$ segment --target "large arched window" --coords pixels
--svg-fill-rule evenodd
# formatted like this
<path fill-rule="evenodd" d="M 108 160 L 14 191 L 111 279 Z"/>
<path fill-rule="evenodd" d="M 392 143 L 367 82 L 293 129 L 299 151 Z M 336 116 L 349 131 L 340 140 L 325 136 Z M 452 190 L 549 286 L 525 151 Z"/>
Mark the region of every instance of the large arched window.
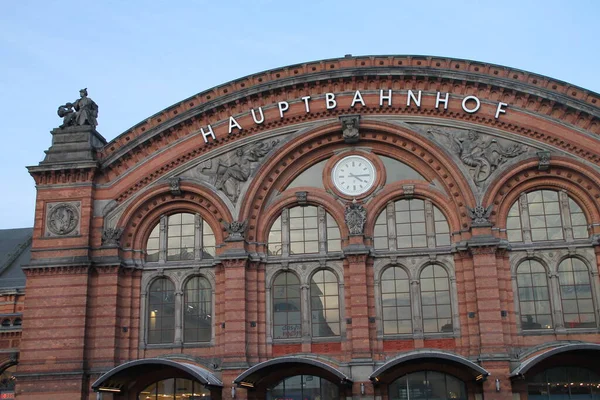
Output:
<path fill-rule="evenodd" d="M 594 400 L 600 398 L 600 376 L 594 372 L 585 368 L 570 366 L 550 368 L 535 375 L 528 384 L 528 400 L 574 400 L 579 399 Z"/>
<path fill-rule="evenodd" d="M 338 280 L 334 273 L 328 270 L 319 270 L 312 276 L 310 288 L 311 308 L 311 315 L 312 337 L 319 337 L 340 336 L 340 322 L 339 299 Z"/>
<path fill-rule="evenodd" d="M 210 398 L 211 394 L 209 390 L 203 385 L 197 382 L 191 380 L 178 378 L 172 378 L 159 381 L 152 384 L 147 387 L 139 393 L 138 398 L 140 400 L 172 400 Z"/>
<path fill-rule="evenodd" d="M 428 200 L 414 199 L 404 199 L 387 204 L 386 208 L 381 212 L 376 220 L 374 232 L 374 245 L 375 249 L 388 250 L 445 246 L 450 246 L 450 234 L 448 222 L 442 212 Z"/>
<path fill-rule="evenodd" d="M 538 190 L 527 193 L 523 193 L 512 206 L 507 217 L 507 232 L 508 240 L 512 242 L 530 241 L 534 242 L 541 241 L 584 239 L 589 236 L 585 215 L 579 205 L 564 192 L 549 190 Z"/>
<path fill-rule="evenodd" d="M 166 216 L 162 216 L 159 223 L 152 230 L 147 242 L 146 249 L 146 262 L 167 261 L 197 260 L 214 258 L 215 252 L 215 238 L 212 228 L 198 214 L 184 213 L 177 213 Z"/>
<path fill-rule="evenodd" d="M 385 270 L 381 276 L 381 302 L 382 308 L 383 330 L 384 335 L 397 334 L 405 334 L 412 333 L 412 314 L 411 309 L 410 286 L 408 275 L 405 270 L 399 267 L 390 267 Z"/>
<path fill-rule="evenodd" d="M 553 327 L 552 320 L 552 314 L 548 287 L 547 272 L 543 265 L 537 261 L 533 260 L 526 260 L 517 267 L 517 280 L 519 307 L 521 326 L 522 330 L 541 329 L 548 329 Z"/>
<path fill-rule="evenodd" d="M 211 340 L 212 328 L 212 290 L 210 284 L 206 278 L 200 277 L 193 277 L 186 283 L 184 293 L 184 342 L 207 342 Z"/>
<path fill-rule="evenodd" d="M 287 399 L 339 399 L 339 390 L 336 384 L 333 383 L 317 376 L 305 375 L 296 375 L 285 379 L 273 386 L 267 389 L 266 400 Z"/>
<path fill-rule="evenodd" d="M 273 339 L 280 339 L 300 338 L 302 334 L 300 282 L 297 276 L 290 272 L 281 272 L 276 277 L 273 284 Z"/>
<path fill-rule="evenodd" d="M 339 228 L 334 218 L 320 206 L 299 206 L 288 209 L 284 209 L 279 217 L 275 220 L 270 229 L 268 240 L 268 254 L 275 256 L 285 256 L 299 254 L 315 254 L 341 251 L 341 237 Z"/>
<path fill-rule="evenodd" d="M 422 269 L 420 276 L 420 286 L 423 329 L 423 333 L 446 332 L 452 332 L 453 330 L 449 277 L 447 271 L 439 265 L 429 265 Z"/>
<path fill-rule="evenodd" d="M 175 325 L 175 305 L 174 286 L 173 282 L 166 278 L 158 278 L 150 286 L 148 296 L 148 344 L 169 343 L 173 343 L 174 339 Z"/>
<path fill-rule="evenodd" d="M 583 261 L 573 257 L 565 259 L 561 262 L 558 268 L 558 273 L 564 321 L 566 328 L 579 328 L 596 327 L 596 321 L 589 270 Z"/>
<path fill-rule="evenodd" d="M 389 400 L 429 400 L 448 399 L 467 400 L 467 395 L 466 386 L 462 381 L 450 375 L 434 371 L 418 371 L 403 376 L 393 382 L 389 386 Z"/>

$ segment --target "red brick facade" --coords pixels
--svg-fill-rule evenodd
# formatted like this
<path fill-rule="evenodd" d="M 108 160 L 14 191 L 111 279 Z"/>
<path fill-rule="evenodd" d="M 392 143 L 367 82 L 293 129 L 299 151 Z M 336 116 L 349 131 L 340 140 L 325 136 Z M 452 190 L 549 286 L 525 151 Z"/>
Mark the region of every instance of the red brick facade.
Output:
<path fill-rule="evenodd" d="M 26 267 L 27 282 L 22 337 L 2 332 L 2 348 L 19 348 L 16 397 L 24 400 L 95 399 L 92 384 L 104 374 L 128 362 L 156 358 L 193 364 L 222 381 L 211 388 L 213 398 L 259 399 L 277 381 L 300 373 L 330 379 L 348 376 L 348 382 L 340 385 L 340 398 L 389 399 L 388 385 L 409 372 L 428 370 L 448 373 L 465 382 L 469 399 L 512 399 L 517 394 L 526 399 L 528 377 L 553 365 L 571 365 L 580 359 L 582 350 L 600 353 L 598 278 L 600 219 L 600 114 L 598 94 L 532 73 L 478 62 L 430 57 L 353 57 L 296 65 L 249 76 L 200 93 L 158 113 L 107 143 L 89 126 L 53 130 L 55 147 L 61 135 L 87 135 L 101 144 L 90 147 L 94 159 L 47 160 L 29 169 L 38 187 L 31 264 Z M 553 295 L 553 328 L 527 331 L 520 318 L 515 267 L 526 258 L 547 264 L 551 292 L 558 263 L 577 256 L 588 266 L 595 325 L 581 330 L 568 325 L 558 291 Z M 296 340 L 274 338 L 272 279 L 282 270 L 308 277 L 311 269 L 327 268 L 338 277 L 341 334 L 326 338 L 312 337 L 309 326 Z M 424 329 L 418 297 L 424 283 L 411 277 L 412 333 L 389 335 L 383 329 L 381 275 L 391 265 L 418 272 L 428 265 L 442 265 L 447 270 L 452 311 L 447 327 L 433 334 Z M 175 339 L 169 344 L 148 343 L 149 285 L 162 277 L 175 282 L 175 325 L 182 325 L 182 289 L 191 276 L 205 276 L 212 286 L 211 340 L 200 344 L 177 339 L 186 326 L 175 326 Z M 564 241 L 508 240 L 507 217 L 521 195 L 538 190 L 562 193 L 582 210 L 589 236 L 574 238 L 574 222 L 564 223 Z M 339 225 L 342 252 L 304 257 L 271 256 L 267 250 L 270 228 L 285 209 L 306 205 L 325 210 Z M 450 245 L 404 250 L 395 247 L 378 251 L 375 232 L 379 216 L 401 199 L 419 199 L 445 216 L 451 237 Z M 146 261 L 148 238 L 163 216 L 184 212 L 194 214 L 211 227 L 216 243 L 216 258 L 192 264 Z M 372 158 L 380 175 L 374 189 L 357 199 L 367 212 L 361 234 L 353 233 L 344 216 L 353 198 L 337 194 L 330 179 L 334 162 L 352 152 Z M 237 150 L 275 140 L 264 156 L 250 155 L 248 174 L 207 176 L 208 162 L 231 168 Z M 143 364 L 135 365 L 116 392 L 101 392 L 104 399 L 135 399 L 148 382 L 138 379 Z M 53 210 L 66 204 L 76 209 L 77 227 L 67 235 L 49 230 Z M 358 115 L 359 141 L 349 140 L 339 119 L 343 115 Z M 294 185 L 303 172 L 322 162 L 322 183 Z M 499 143 L 512 155 L 484 157 L 467 146 L 479 140 L 481 151 Z M 388 158 L 416 172 L 421 178 L 395 179 Z M 143 372 L 155 381 L 177 376 L 148 366 Z M 4 313 L 22 310 L 22 298 L 5 298 Z M 231 240 L 234 231 L 226 228 L 234 221 L 245 222 L 242 240 Z M 522 375 L 514 372 L 538 354 L 548 354 Z M 269 365 L 250 372 L 252 366 L 285 357 L 280 368 Z M 535 235 L 535 227 L 521 227 L 525 235 Z M 252 118 L 261 106 L 264 123 Z M 478 205 L 488 212 L 473 217 Z M 310 288 L 301 286 L 302 296 L 310 296 Z M 315 359 L 338 372 L 318 366 Z"/>

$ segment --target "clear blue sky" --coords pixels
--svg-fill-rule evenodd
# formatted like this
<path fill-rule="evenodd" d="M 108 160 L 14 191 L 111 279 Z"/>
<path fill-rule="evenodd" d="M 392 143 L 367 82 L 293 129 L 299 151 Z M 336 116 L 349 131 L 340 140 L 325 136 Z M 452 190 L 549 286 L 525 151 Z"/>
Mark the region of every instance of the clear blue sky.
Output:
<path fill-rule="evenodd" d="M 24 166 L 39 164 L 51 142 L 50 130 L 62 123 L 56 114 L 57 105 L 77 99 L 79 89 L 87 87 L 91 98 L 99 105 L 99 132 L 109 141 L 137 123 L 170 105 L 211 87 L 252 73 L 285 65 L 346 55 L 395 54 L 435 55 L 470 59 L 515 67 L 566 81 L 596 92 L 600 91 L 598 19 L 600 15 L 600 0 L 483 1 L 438 0 L 406 1 L 299 1 L 291 2 L 260 0 L 248 1 L 141 1 L 135 0 L 71 2 L 47 0 L 4 0 L 0 14 L 0 111 L 2 144 L 0 148 L 0 229 L 33 226 L 35 185 Z"/>

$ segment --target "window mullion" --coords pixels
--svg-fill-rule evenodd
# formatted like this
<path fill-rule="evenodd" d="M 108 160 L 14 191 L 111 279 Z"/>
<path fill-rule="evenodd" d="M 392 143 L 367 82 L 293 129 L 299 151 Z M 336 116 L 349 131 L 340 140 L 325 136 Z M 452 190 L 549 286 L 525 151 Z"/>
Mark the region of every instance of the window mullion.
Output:
<path fill-rule="evenodd" d="M 427 247 L 429 248 L 436 248 L 435 227 L 434 220 L 433 205 L 431 201 L 425 200 L 424 204 L 425 210 L 425 221 L 426 227 Z"/>
<path fill-rule="evenodd" d="M 290 228 L 289 213 L 289 209 L 286 208 L 282 210 L 281 219 L 282 229 L 281 233 L 282 237 L 282 257 L 288 257 L 290 253 Z"/>
<path fill-rule="evenodd" d="M 573 242 L 573 232 L 570 213 L 569 202 L 569 198 L 567 193 L 563 190 L 558 193 L 559 202 L 560 210 L 562 221 L 564 237 L 567 242 Z"/>
<path fill-rule="evenodd" d="M 422 303 L 421 299 L 420 284 L 420 280 L 410 280 L 411 290 L 411 299 L 413 319 L 413 330 L 415 337 L 423 337 L 423 325 L 421 305 Z"/>
<path fill-rule="evenodd" d="M 319 252 L 321 255 L 325 255 L 327 251 L 327 246 L 326 248 L 327 241 L 327 237 L 326 230 L 327 232 L 326 221 L 326 211 L 320 205 L 317 209 L 318 225 L 318 238 Z"/>
<path fill-rule="evenodd" d="M 531 225 L 528 206 L 527 195 L 526 193 L 522 193 L 519 198 L 519 208 L 521 219 L 521 223 L 523 235 L 523 243 L 532 243 Z"/>
<path fill-rule="evenodd" d="M 159 262 L 163 263 L 166 261 L 167 247 L 167 216 L 163 214 L 160 218 L 159 239 Z"/>
<path fill-rule="evenodd" d="M 195 227 L 194 250 L 194 260 L 198 260 L 202 258 L 202 249 L 203 245 L 202 241 L 203 237 L 203 233 L 202 228 L 203 228 L 202 219 L 199 214 L 195 214 Z"/>
<path fill-rule="evenodd" d="M 395 207 L 394 202 L 390 202 L 386 208 L 386 218 L 388 230 L 388 246 L 389 250 L 393 251 L 397 251 L 397 235 L 396 228 L 395 211 Z"/>

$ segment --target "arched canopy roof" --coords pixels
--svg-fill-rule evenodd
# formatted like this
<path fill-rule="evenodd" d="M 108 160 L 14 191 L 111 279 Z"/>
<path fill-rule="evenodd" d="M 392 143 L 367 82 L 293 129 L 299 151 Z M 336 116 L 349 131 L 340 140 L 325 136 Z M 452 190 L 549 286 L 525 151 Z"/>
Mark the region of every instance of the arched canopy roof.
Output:
<path fill-rule="evenodd" d="M 207 387 L 222 387 L 223 383 L 213 374 L 209 371 L 193 364 L 171 360 L 154 358 L 130 361 L 120 365 L 107 372 L 92 384 L 92 389 L 95 391 L 109 390 L 114 391 L 123 389 L 135 377 L 143 375 L 160 368 L 164 376 L 168 375 L 169 371 L 175 372 L 180 376 L 199 382 Z"/>
<path fill-rule="evenodd" d="M 513 378 L 526 375 L 525 374 L 530 370 L 549 358 L 555 356 L 567 353 L 581 353 L 585 352 L 588 354 L 592 353 L 591 357 L 600 357 L 600 344 L 586 343 L 577 343 L 575 344 L 567 344 L 547 350 L 541 353 L 535 355 L 522 362 L 520 365 L 511 372 L 510 377 Z"/>
<path fill-rule="evenodd" d="M 487 370 L 475 363 L 462 356 L 451 353 L 434 350 L 419 350 L 405 353 L 388 361 L 383 365 L 378 368 L 370 375 L 369 379 L 375 383 L 379 381 L 389 372 L 400 365 L 412 363 L 419 363 L 432 362 L 446 364 L 451 364 L 460 366 L 467 370 L 472 375 L 475 380 L 482 381 L 490 374 Z"/>
<path fill-rule="evenodd" d="M 294 356 L 288 356 L 269 360 L 255 365 L 237 377 L 234 381 L 237 385 L 247 387 L 254 387 L 262 379 L 275 371 L 285 369 L 291 372 L 290 376 L 297 374 L 291 371 L 298 371 L 298 374 L 311 367 L 315 367 L 322 372 L 321 376 L 333 382 L 338 382 L 344 385 L 352 384 L 352 379 L 337 369 L 330 365 L 318 360 L 310 358 Z"/>

